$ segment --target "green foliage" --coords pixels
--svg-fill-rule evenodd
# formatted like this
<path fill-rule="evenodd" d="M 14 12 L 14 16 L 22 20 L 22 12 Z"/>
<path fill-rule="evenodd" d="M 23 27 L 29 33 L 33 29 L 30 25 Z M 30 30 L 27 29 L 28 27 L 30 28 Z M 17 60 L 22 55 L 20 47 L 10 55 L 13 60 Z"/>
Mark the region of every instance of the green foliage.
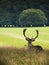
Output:
<path fill-rule="evenodd" d="M 26 25 L 30 26 L 33 25 L 37 26 L 40 25 L 38 26 L 43 25 L 47 23 L 47 19 L 43 11 L 39 9 L 27 9 L 25 10 L 24 10 L 20 13 L 19 18 L 19 23 L 23 26 L 28 26 Z"/>
<path fill-rule="evenodd" d="M 19 14 L 20 14 L 20 12 L 22 12 L 23 10 L 26 10 L 26 9 L 31 9 L 31 8 L 34 8 L 34 9 L 40 9 L 44 11 L 47 17 L 49 19 L 49 15 L 48 14 L 49 14 L 49 3 L 48 3 L 48 0 L 37 0 L 37 1 L 36 0 L 0 0 L 0 26 L 2 26 L 2 23 L 3 25 L 8 25 L 9 24 L 9 25 L 11 24 L 15 26 L 19 26 L 18 18 L 19 18 Z M 29 21 L 32 20 L 33 16 L 32 17 L 30 17 L 30 19 L 28 19 Z M 26 24 L 28 26 L 29 25 L 30 26 L 30 24 L 33 22 L 30 22 L 30 23 Z M 49 25 L 49 22 L 46 24 Z M 37 23 L 35 23 L 36 25 L 38 25 Z M 42 23 L 39 23 L 41 25 Z M 22 25 L 25 26 L 25 24 Z M 29 18 L 29 17 L 26 17 Z M 23 18 L 26 19 L 26 18 Z M 30 15 L 30 14 L 29 15 Z M 38 17 L 37 17 L 38 18 Z M 49 21 L 49 20 L 48 21 Z M 20 24 L 21 25 L 21 24 Z M 34 25 L 34 24 L 33 24 Z M 32 25 L 31 26 L 32 26 Z"/>

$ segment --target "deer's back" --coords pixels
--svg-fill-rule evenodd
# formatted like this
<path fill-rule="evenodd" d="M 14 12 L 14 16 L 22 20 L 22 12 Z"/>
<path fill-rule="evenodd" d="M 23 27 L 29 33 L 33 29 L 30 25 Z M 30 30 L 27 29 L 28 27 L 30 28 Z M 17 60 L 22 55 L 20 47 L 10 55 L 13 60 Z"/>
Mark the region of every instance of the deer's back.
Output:
<path fill-rule="evenodd" d="M 40 46 L 32 46 L 31 49 L 38 51 L 42 51 L 44 49 Z"/>

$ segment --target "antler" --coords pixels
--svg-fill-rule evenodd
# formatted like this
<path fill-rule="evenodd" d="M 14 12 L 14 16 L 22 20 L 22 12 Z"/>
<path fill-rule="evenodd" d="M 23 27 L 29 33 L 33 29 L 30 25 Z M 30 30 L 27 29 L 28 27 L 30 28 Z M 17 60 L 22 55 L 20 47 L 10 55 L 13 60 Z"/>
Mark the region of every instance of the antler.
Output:
<path fill-rule="evenodd" d="M 23 35 L 24 35 L 26 40 L 28 41 L 29 39 L 30 38 L 26 36 L 25 33 L 27 29 L 24 29 L 23 31 Z"/>
<path fill-rule="evenodd" d="M 38 37 L 39 33 L 39 32 L 40 31 L 36 30 L 37 35 L 36 36 L 34 39 L 36 39 Z"/>
<path fill-rule="evenodd" d="M 24 29 L 23 31 L 23 35 L 26 37 L 25 33 L 27 29 Z"/>
<path fill-rule="evenodd" d="M 29 38 L 25 35 L 25 33 L 27 29 L 24 29 L 23 32 L 23 34 L 27 41 L 28 40 L 31 39 Z M 36 30 L 37 36 L 36 34 L 35 38 L 31 38 L 33 40 L 31 41 L 35 41 L 35 40 L 38 36 L 39 32 L 40 31 Z"/>

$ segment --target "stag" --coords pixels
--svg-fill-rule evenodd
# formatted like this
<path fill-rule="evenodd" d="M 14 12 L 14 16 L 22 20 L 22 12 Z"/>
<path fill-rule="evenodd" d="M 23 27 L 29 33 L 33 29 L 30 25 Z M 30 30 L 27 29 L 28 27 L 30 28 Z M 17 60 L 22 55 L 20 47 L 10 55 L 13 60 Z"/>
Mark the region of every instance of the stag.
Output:
<path fill-rule="evenodd" d="M 23 34 L 25 38 L 28 42 L 28 49 L 32 49 L 33 47 L 33 49 L 41 51 L 42 49 L 42 47 L 40 46 L 36 46 L 32 45 L 32 42 L 34 42 L 38 36 L 39 34 L 38 30 L 36 30 L 37 35 L 33 38 L 30 38 L 25 35 L 25 33 L 27 29 L 24 29 L 23 32 Z"/>

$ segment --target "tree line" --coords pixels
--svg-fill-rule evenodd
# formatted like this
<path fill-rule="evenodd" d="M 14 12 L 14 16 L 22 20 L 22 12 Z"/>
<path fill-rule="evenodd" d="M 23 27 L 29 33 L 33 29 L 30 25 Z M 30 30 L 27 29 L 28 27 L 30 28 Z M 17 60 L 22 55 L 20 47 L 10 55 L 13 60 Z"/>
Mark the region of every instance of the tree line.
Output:
<path fill-rule="evenodd" d="M 49 5 L 48 0 L 0 0 L 0 27 L 4 26 L 7 27 L 11 26 L 12 28 L 12 26 L 15 27 L 13 26 L 18 27 L 22 27 L 22 26 L 26 27 L 27 25 L 27 27 L 32 26 L 43 26 L 47 25 L 48 27 L 49 23 Z M 27 10 L 27 14 L 26 12 Z"/>

